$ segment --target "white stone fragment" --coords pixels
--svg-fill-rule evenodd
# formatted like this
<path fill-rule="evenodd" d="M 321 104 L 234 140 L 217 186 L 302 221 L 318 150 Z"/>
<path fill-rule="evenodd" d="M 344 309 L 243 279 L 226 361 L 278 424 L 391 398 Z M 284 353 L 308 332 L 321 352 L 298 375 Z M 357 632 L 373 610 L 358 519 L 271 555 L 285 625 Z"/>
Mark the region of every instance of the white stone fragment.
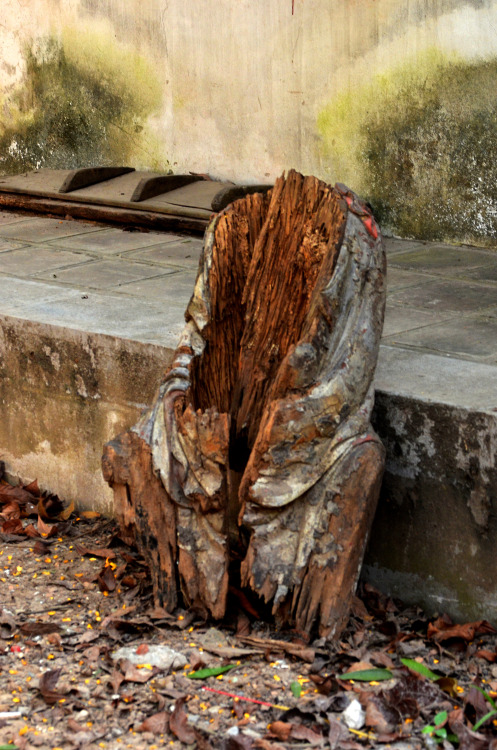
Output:
<path fill-rule="evenodd" d="M 359 730 L 364 726 L 366 714 L 358 700 L 354 698 L 342 714 L 343 719 L 348 728 L 351 729 Z"/>
<path fill-rule="evenodd" d="M 157 667 L 163 670 L 178 669 L 184 667 L 187 663 L 187 658 L 181 653 L 176 651 L 165 645 L 150 645 L 146 654 L 136 654 L 137 646 L 134 646 L 128 646 L 120 648 L 111 655 L 114 660 L 125 659 L 129 660 L 133 665 L 146 664 Z"/>

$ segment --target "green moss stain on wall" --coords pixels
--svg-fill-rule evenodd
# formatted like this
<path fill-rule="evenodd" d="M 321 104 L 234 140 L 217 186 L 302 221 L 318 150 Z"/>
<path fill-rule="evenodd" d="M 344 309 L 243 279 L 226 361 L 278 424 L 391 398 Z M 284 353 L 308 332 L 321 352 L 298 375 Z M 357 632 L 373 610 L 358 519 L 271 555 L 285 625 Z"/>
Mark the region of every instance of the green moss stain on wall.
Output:
<path fill-rule="evenodd" d="M 324 155 L 333 164 L 334 176 L 359 191 L 371 203 L 380 222 L 400 235 L 432 240 L 448 240 L 489 245 L 497 245 L 497 75 L 497 59 L 470 62 L 429 51 L 410 63 L 375 78 L 354 91 L 340 95 L 319 114 L 318 127 L 322 139 Z"/>
<path fill-rule="evenodd" d="M 74 168 L 80 166 L 125 164 L 163 169 L 168 165 L 158 141 L 148 130 L 147 119 L 160 108 L 162 99 L 161 83 L 151 63 L 128 46 L 116 43 L 109 33 L 67 29 L 59 36 L 52 36 L 39 40 L 26 50 L 26 73 L 23 81 L 2 103 L 0 129 L 0 172 L 15 173 L 40 167 L 59 168 Z"/>

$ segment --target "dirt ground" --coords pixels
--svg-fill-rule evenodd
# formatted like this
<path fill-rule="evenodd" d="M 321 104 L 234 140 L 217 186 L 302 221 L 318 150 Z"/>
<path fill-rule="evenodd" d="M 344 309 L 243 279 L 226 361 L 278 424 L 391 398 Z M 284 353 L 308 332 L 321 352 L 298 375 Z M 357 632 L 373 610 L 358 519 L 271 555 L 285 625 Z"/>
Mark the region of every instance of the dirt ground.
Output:
<path fill-rule="evenodd" d="M 452 624 L 446 616 L 428 619 L 419 609 L 406 608 L 365 585 L 355 600 L 348 628 L 338 642 L 307 641 L 293 631 L 278 632 L 239 591 L 232 591 L 229 615 L 223 623 L 206 622 L 195 614 L 179 609 L 171 615 L 154 607 L 147 569 L 135 550 L 123 544 L 113 523 L 94 514 L 78 517 L 54 498 L 41 497 L 36 484 L 14 488 L 2 481 L 0 491 L 0 748 L 113 750 L 161 747 L 236 750 L 302 748 L 448 748 L 497 750 L 497 642 L 495 629 L 487 622 Z"/>

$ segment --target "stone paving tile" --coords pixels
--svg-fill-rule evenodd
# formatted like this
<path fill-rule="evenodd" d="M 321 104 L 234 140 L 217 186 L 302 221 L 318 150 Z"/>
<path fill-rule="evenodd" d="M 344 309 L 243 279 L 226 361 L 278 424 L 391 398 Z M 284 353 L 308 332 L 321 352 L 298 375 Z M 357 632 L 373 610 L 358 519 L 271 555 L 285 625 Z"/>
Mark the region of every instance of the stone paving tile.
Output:
<path fill-rule="evenodd" d="M 38 319 L 55 324 L 130 338 L 174 347 L 184 323 L 184 312 L 193 291 L 203 238 L 156 232 L 132 232 L 86 223 L 28 216 L 0 210 L 0 313 Z M 409 351 L 427 350 L 447 356 L 497 364 L 497 284 L 497 253 L 480 249 L 387 238 L 388 268 L 387 278 L 388 300 L 382 343 Z"/>
<path fill-rule="evenodd" d="M 418 240 L 405 240 L 394 238 L 388 238 L 384 238 L 384 244 L 387 255 L 391 256 L 395 254 L 411 251 L 419 251 L 426 247 L 429 243 Z"/>
<path fill-rule="evenodd" d="M 411 286 L 424 283 L 428 280 L 436 280 L 436 278 L 432 276 L 428 276 L 421 273 L 417 273 L 413 271 L 400 269 L 389 264 L 387 272 L 387 288 L 389 292 Z"/>
<path fill-rule="evenodd" d="M 390 260 L 390 265 L 400 268 L 415 270 L 423 270 L 427 272 L 445 275 L 452 275 L 462 268 L 475 268 L 490 265 L 495 262 L 495 254 L 488 252 L 465 247 L 441 247 L 437 248 L 425 247 L 421 249 L 408 251 L 394 255 Z"/>
<path fill-rule="evenodd" d="M 184 319 L 177 308 L 158 302 L 151 302 L 143 299 L 129 298 L 109 292 L 89 291 L 84 293 L 80 290 L 66 289 L 64 294 L 57 298 L 32 301 L 29 307 L 29 315 L 23 314 L 18 317 L 28 318 L 50 324 L 86 331 L 116 336 L 123 338 L 162 344 L 171 348 L 176 348 L 178 338 L 184 324 Z"/>
<path fill-rule="evenodd" d="M 51 218 L 32 218 L 17 222 L 3 225 L 0 225 L 0 237 L 5 238 L 17 239 L 27 242 L 44 242 L 62 237 L 68 237 L 72 235 L 81 235 L 101 231 L 101 227 L 96 227 L 93 225 L 75 221 L 53 219 Z"/>
<path fill-rule="evenodd" d="M 0 237 L 0 253 L 3 252 L 20 248 L 25 246 L 25 243 L 5 239 L 5 240 Z M 1 261 L 0 263 L 0 272 L 1 270 Z"/>
<path fill-rule="evenodd" d="M 56 275 L 57 281 L 61 283 L 96 289 L 105 289 L 115 287 L 135 281 L 157 276 L 163 277 L 173 272 L 177 269 L 168 269 L 120 259 L 114 259 L 96 260 L 92 258 L 89 262 L 76 267 L 59 270 Z M 36 278 L 53 278 L 53 274 L 49 276 L 45 273 L 40 273 Z M 57 251 L 59 254 L 64 251 Z"/>
<path fill-rule="evenodd" d="M 388 338 L 400 333 L 427 326 L 431 326 L 449 319 L 453 321 L 456 316 L 455 312 L 438 312 L 397 305 L 393 304 L 389 299 L 387 301 L 383 331 L 383 339 L 386 343 L 390 343 Z"/>
<path fill-rule="evenodd" d="M 170 242 L 158 245 L 145 249 L 135 250 L 122 255 L 129 259 L 137 259 L 158 264 L 172 265 L 197 269 L 202 249 L 202 240 L 188 238 L 175 242 Z"/>
<path fill-rule="evenodd" d="M 29 214 L 17 213 L 4 210 L 0 210 L 0 225 L 9 224 L 16 222 L 22 221 L 26 220 L 30 218 Z"/>
<path fill-rule="evenodd" d="M 460 318 L 402 333 L 383 341 L 387 344 L 405 345 L 459 356 L 463 356 L 473 359 L 480 359 L 497 358 L 497 314 L 480 316 L 469 316 Z"/>
<path fill-rule="evenodd" d="M 22 277 L 31 276 L 43 272 L 53 271 L 62 267 L 73 266 L 93 259 L 92 257 L 85 254 L 53 249 L 42 245 L 38 247 L 29 246 L 16 249 L 1 253 L 0 258 L 0 272 Z"/>
<path fill-rule="evenodd" d="M 480 310 L 484 308 L 497 305 L 497 287 L 488 285 L 464 282 L 457 280 L 446 280 L 441 281 L 428 281 L 423 284 L 409 287 L 392 293 L 389 301 L 399 304 L 404 304 L 412 307 L 441 312 L 468 312 Z"/>
<path fill-rule="evenodd" d="M 6 276 L 0 274 L 0 313 L 26 318 L 29 318 L 31 314 L 31 306 L 59 299 L 68 294 L 68 291 L 74 292 L 63 287 L 46 282 L 36 281 L 29 279 L 22 279 Z"/>
<path fill-rule="evenodd" d="M 165 236 L 163 233 L 140 231 L 127 232 L 121 229 L 114 228 L 110 229 L 99 227 L 97 232 L 90 235 L 83 235 L 55 241 L 51 242 L 51 246 L 88 251 L 95 253 L 109 255 L 114 255 L 127 251 L 146 247 L 157 244 L 164 244 L 165 240 Z"/>
<path fill-rule="evenodd" d="M 461 271 L 458 277 L 463 279 L 493 282 L 497 282 L 497 260 L 491 264 L 480 268 L 470 269 L 472 270 L 465 269 Z"/>
<path fill-rule="evenodd" d="M 161 301 L 161 303 L 169 306 L 170 304 L 182 306 L 184 311 L 188 303 L 193 292 L 196 277 L 196 273 L 192 271 L 176 272 L 172 275 L 141 280 L 123 285 L 118 289 L 113 290 L 122 294 L 137 296 L 145 299 Z"/>

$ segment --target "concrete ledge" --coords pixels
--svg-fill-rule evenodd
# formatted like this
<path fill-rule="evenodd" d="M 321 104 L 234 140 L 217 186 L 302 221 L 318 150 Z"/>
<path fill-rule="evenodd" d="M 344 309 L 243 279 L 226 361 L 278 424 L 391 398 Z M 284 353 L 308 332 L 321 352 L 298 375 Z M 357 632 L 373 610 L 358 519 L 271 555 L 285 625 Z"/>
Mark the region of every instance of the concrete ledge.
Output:
<path fill-rule="evenodd" d="M 384 591 L 425 608 L 428 612 L 445 611 L 455 618 L 490 618 L 497 622 L 497 580 L 495 574 L 495 545 L 497 538 L 497 367 L 388 347 L 382 347 L 376 382 L 375 426 L 387 449 L 387 464 L 381 495 L 362 576 Z"/>
<path fill-rule="evenodd" d="M 386 242 L 389 262 L 387 313 L 376 378 L 375 425 L 388 450 L 386 473 L 363 575 L 383 590 L 432 611 L 445 610 L 455 617 L 491 617 L 497 624 L 497 578 L 494 572 L 497 535 L 497 256 L 491 251 L 391 239 Z M 38 478 L 42 486 L 83 507 L 112 514 L 111 495 L 100 474 L 102 444 L 136 422 L 140 412 L 151 400 L 183 327 L 183 314 L 193 288 L 202 239 L 157 232 L 134 232 L 71 221 L 20 216 L 0 211 L 0 454 L 12 475 L 28 480 Z"/>
<path fill-rule="evenodd" d="M 0 400 L 2 417 L 0 421 L 0 458 L 5 461 L 8 472 L 27 481 L 38 478 L 41 487 L 57 494 L 66 501 L 74 500 L 78 507 L 95 509 L 105 514 L 112 514 L 112 493 L 102 478 L 100 464 L 103 444 L 120 432 L 135 423 L 140 413 L 151 401 L 165 367 L 169 364 L 172 352 L 169 348 L 101 334 L 90 333 L 3 315 L 0 319 Z"/>
<path fill-rule="evenodd" d="M 495 513 L 497 486 L 497 371 L 496 367 L 382 345 L 378 364 L 375 426 L 387 448 L 387 467 L 381 496 L 362 576 L 384 591 L 425 607 L 429 611 L 446 611 L 454 617 L 490 617 L 497 621 L 497 584 L 494 573 L 497 518 Z M 38 477 L 42 487 L 83 508 L 97 509 L 104 514 L 112 515 L 112 495 L 101 476 L 100 461 L 103 443 L 135 423 L 143 408 L 149 404 L 173 352 L 169 347 L 94 333 L 4 315 L 0 317 L 0 401 L 2 405 L 0 443 L 8 471 L 28 481 Z"/>

